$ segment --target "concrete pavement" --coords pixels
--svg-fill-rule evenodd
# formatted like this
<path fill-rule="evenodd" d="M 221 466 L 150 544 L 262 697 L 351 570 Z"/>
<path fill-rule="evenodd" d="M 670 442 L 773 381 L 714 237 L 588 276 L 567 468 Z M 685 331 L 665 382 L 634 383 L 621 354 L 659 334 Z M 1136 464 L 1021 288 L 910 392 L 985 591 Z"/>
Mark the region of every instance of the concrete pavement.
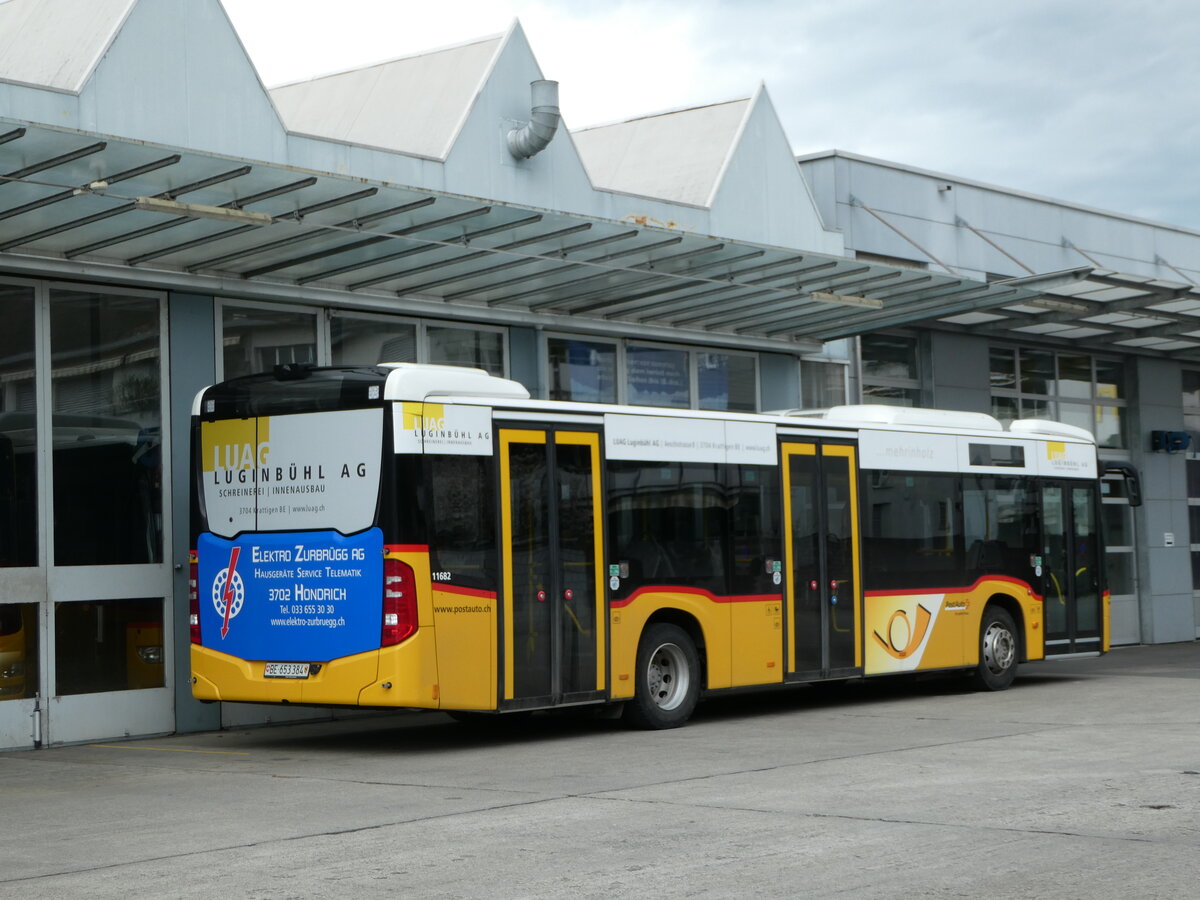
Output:
<path fill-rule="evenodd" d="M 1012 690 L 994 695 L 970 692 L 959 679 L 884 681 L 733 697 L 704 703 L 689 727 L 667 732 L 630 732 L 614 721 L 543 716 L 514 729 L 472 731 L 439 714 L 409 714 L 0 754 L 0 897 L 620 897 L 661 896 L 918 897 L 1191 897 L 1200 869 L 1200 643 L 1120 649 L 1105 657 L 1024 666 Z"/>

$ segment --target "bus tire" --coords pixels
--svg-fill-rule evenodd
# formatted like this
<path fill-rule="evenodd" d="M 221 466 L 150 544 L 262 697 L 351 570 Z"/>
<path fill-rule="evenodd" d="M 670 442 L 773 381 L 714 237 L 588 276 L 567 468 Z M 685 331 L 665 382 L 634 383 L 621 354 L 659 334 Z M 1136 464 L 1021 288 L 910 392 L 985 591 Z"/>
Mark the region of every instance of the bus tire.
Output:
<path fill-rule="evenodd" d="M 623 717 L 628 724 L 645 729 L 666 729 L 683 725 L 690 717 L 699 699 L 700 687 L 700 661 L 694 641 L 681 627 L 669 623 L 657 623 L 648 627 L 642 635 L 637 653 L 635 695 L 631 701 L 626 702 Z"/>
<path fill-rule="evenodd" d="M 998 691 L 1007 689 L 1014 680 L 1019 659 L 1017 631 L 1013 618 L 1004 608 L 992 605 L 985 610 L 981 623 L 980 632 L 979 662 L 974 674 L 974 682 L 980 690 Z"/>

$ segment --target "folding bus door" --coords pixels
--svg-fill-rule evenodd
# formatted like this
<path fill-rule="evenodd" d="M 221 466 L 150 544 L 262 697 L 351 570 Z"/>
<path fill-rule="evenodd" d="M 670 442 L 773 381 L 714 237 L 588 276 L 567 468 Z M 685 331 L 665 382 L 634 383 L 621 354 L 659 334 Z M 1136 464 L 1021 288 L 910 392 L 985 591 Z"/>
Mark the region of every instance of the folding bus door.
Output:
<path fill-rule="evenodd" d="M 599 433 L 559 430 L 552 428 L 504 428 L 499 431 L 503 584 L 504 596 L 502 624 L 503 672 L 502 707 L 540 707 L 601 698 L 606 686 L 606 646 L 602 557 L 601 495 Z"/>
<path fill-rule="evenodd" d="M 783 442 L 785 547 L 789 580 L 790 639 L 788 649 L 788 679 L 801 681 L 861 673 L 861 594 L 856 447 L 851 444 Z"/>
<path fill-rule="evenodd" d="M 1055 480 L 1044 482 L 1042 488 L 1043 552 L 1040 562 L 1045 610 L 1045 650 L 1047 656 L 1097 652 L 1101 650 L 1103 625 L 1101 589 L 1098 566 L 1101 560 L 1097 519 L 1097 493 L 1094 485 Z"/>

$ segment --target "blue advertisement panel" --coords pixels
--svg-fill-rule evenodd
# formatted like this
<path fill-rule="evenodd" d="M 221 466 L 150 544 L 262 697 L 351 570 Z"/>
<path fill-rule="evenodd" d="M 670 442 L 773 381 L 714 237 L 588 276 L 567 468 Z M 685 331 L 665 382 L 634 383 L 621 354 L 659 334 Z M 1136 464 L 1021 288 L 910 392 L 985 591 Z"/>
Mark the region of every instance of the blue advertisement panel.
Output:
<path fill-rule="evenodd" d="M 205 533 L 198 538 L 198 587 L 201 633 L 204 646 L 248 660 L 318 662 L 380 648 L 383 580 L 383 538 L 381 529 L 374 528 L 348 538 L 336 532 L 305 532 L 244 535 L 231 541 Z"/>

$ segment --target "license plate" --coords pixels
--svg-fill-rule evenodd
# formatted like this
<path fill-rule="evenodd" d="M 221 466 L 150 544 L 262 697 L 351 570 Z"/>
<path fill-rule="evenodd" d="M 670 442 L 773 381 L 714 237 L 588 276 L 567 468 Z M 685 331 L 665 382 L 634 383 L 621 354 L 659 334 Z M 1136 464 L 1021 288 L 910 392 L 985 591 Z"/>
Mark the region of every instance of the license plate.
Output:
<path fill-rule="evenodd" d="M 278 662 L 267 662 L 264 669 L 264 676 L 268 678 L 280 678 L 305 679 L 309 677 L 310 671 L 310 663 Z"/>

